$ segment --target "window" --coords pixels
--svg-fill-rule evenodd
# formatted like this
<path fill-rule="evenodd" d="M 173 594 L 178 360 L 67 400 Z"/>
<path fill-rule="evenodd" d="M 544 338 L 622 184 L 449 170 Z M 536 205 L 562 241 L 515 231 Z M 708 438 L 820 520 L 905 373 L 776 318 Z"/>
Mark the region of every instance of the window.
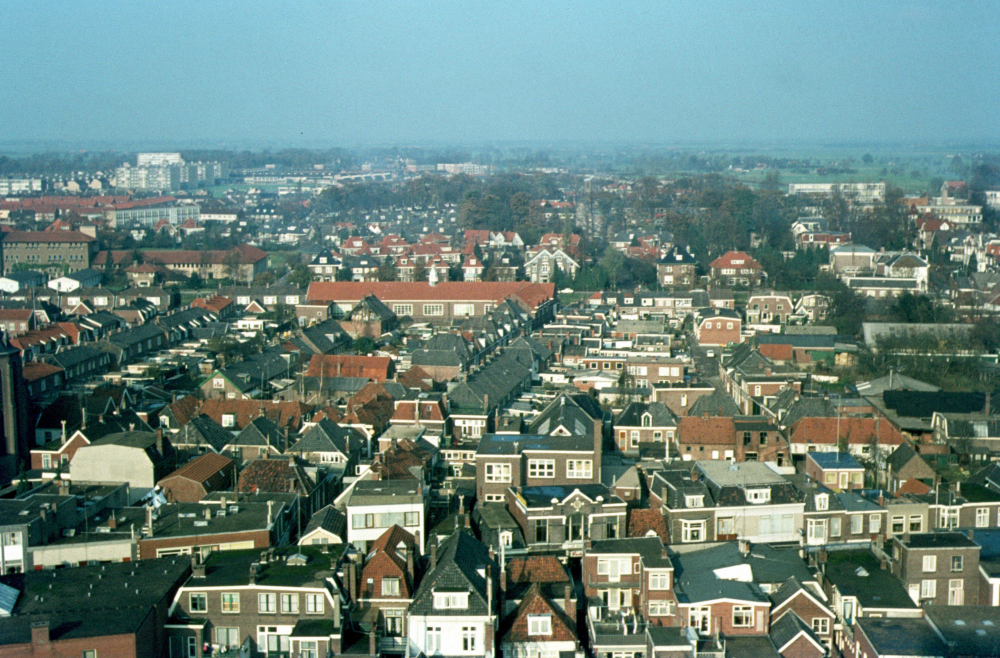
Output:
<path fill-rule="evenodd" d="M 936 598 L 936 580 L 932 579 L 922 580 L 920 588 L 920 599 L 931 599 Z"/>
<path fill-rule="evenodd" d="M 51 468 L 51 454 L 42 454 L 42 468 L 47 469 Z"/>
<path fill-rule="evenodd" d="M 770 489 L 756 489 L 754 490 L 746 490 L 746 497 L 748 503 L 755 504 L 763 504 L 770 501 L 771 493 Z"/>
<path fill-rule="evenodd" d="M 223 389 L 225 384 L 224 378 L 213 378 L 213 389 Z"/>
<path fill-rule="evenodd" d="M 823 542 L 826 538 L 826 529 L 827 525 L 825 520 L 809 519 L 807 525 L 807 537 L 810 542 Z"/>
<path fill-rule="evenodd" d="M 392 309 L 395 314 L 400 317 L 413 315 L 413 304 L 393 304 Z"/>
<path fill-rule="evenodd" d="M 663 600 L 654 600 L 649 602 L 649 616 L 673 616 L 674 612 L 673 601 Z"/>
<path fill-rule="evenodd" d="M 925 555 L 922 559 L 922 571 L 926 573 L 931 573 L 937 570 L 937 555 Z"/>
<path fill-rule="evenodd" d="M 567 460 L 567 478 L 574 479 L 588 479 L 592 478 L 592 460 Z"/>
<path fill-rule="evenodd" d="M 325 609 L 324 599 L 322 594 L 305 594 L 306 606 L 306 614 L 323 614 Z"/>
<path fill-rule="evenodd" d="M 297 614 L 299 610 L 299 598 L 298 594 L 280 594 L 280 608 L 282 613 L 293 614 Z"/>
<path fill-rule="evenodd" d="M 544 614 L 546 615 L 528 615 L 528 635 L 549 635 L 552 633 L 551 622 L 551 615 Z"/>
<path fill-rule="evenodd" d="M 685 495 L 685 506 L 689 508 L 699 508 L 704 507 L 704 495 Z"/>
<path fill-rule="evenodd" d="M 277 595 L 273 593 L 263 593 L 259 595 L 259 613 L 275 613 L 277 610 Z"/>
<path fill-rule="evenodd" d="M 816 507 L 817 511 L 824 511 L 828 509 L 829 501 L 828 494 L 818 494 L 815 499 Z"/>
<path fill-rule="evenodd" d="M 439 626 L 428 626 L 426 630 L 426 652 L 428 655 L 440 652 L 442 644 L 442 628 Z"/>
<path fill-rule="evenodd" d="M 939 517 L 939 527 L 951 529 L 958 527 L 959 521 L 959 508 L 955 507 L 949 508 L 942 508 Z"/>
<path fill-rule="evenodd" d="M 240 613 L 240 593 L 223 593 L 221 600 L 221 610 L 225 613 Z"/>
<path fill-rule="evenodd" d="M 399 596 L 400 592 L 400 578 L 389 578 L 383 577 L 381 587 L 383 596 Z"/>
<path fill-rule="evenodd" d="M 475 626 L 462 626 L 462 650 L 466 652 L 476 652 L 476 641 L 477 635 Z"/>
<path fill-rule="evenodd" d="M 352 527 L 355 529 L 375 528 L 375 514 L 354 514 L 352 517 Z"/>
<path fill-rule="evenodd" d="M 910 516 L 909 527 L 909 532 L 914 532 L 919 533 L 923 531 L 923 517 L 919 515 Z"/>
<path fill-rule="evenodd" d="M 719 518 L 717 522 L 717 536 L 735 535 L 734 523 L 734 519 L 731 517 L 727 517 L 723 518 Z"/>
<path fill-rule="evenodd" d="M 864 517 L 860 514 L 855 514 L 850 517 L 851 530 L 851 534 L 861 534 L 863 531 L 863 521 Z"/>
<path fill-rule="evenodd" d="M 207 593 L 191 593 L 189 597 L 189 608 L 190 612 L 207 612 Z"/>
<path fill-rule="evenodd" d="M 977 508 L 976 513 L 976 517 L 975 524 L 977 528 L 981 528 L 988 527 L 989 523 L 989 508 Z"/>
<path fill-rule="evenodd" d="M 317 642 L 313 641 L 303 641 L 305 640 L 299 642 L 299 646 L 300 650 L 299 654 L 300 658 L 317 658 L 318 655 Z"/>
<path fill-rule="evenodd" d="M 951 557 L 951 572 L 959 572 L 963 571 L 964 561 L 962 555 L 957 555 Z"/>
<path fill-rule="evenodd" d="M 404 525 L 407 527 L 414 527 L 419 525 L 419 512 L 404 512 Z"/>
<path fill-rule="evenodd" d="M 905 529 L 905 516 L 892 516 L 891 532 L 895 534 L 902 534 Z"/>
<path fill-rule="evenodd" d="M 84 650 L 82 653 L 82 658 L 96 658 L 96 650 Z"/>
<path fill-rule="evenodd" d="M 812 631 L 819 635 L 825 635 L 829 634 L 829 618 L 823 617 L 816 617 L 811 620 Z"/>
<path fill-rule="evenodd" d="M 666 573 L 650 573 L 650 590 L 669 590 L 669 575 Z"/>
<path fill-rule="evenodd" d="M 485 502 L 504 502 L 506 497 L 502 494 L 485 494 Z"/>
<path fill-rule="evenodd" d="M 700 521 L 682 521 L 682 542 L 700 542 L 705 540 L 705 520 Z"/>
<path fill-rule="evenodd" d="M 541 543 L 546 543 L 548 540 L 548 535 L 547 531 L 548 523 L 547 519 L 536 519 L 534 524 L 535 528 L 535 541 Z"/>
<path fill-rule="evenodd" d="M 511 468 L 510 464 L 486 464 L 485 477 L 486 482 L 501 483 L 511 483 Z"/>
<path fill-rule="evenodd" d="M 468 609 L 468 591 L 463 592 L 434 592 L 434 605 L 435 609 Z"/>
<path fill-rule="evenodd" d="M 216 640 L 219 645 L 230 647 L 237 647 L 241 644 L 240 635 L 240 629 L 236 627 L 216 627 Z"/>
<path fill-rule="evenodd" d="M 878 534 L 881 530 L 881 516 L 878 514 L 870 514 L 869 517 L 869 532 L 873 534 Z"/>
<path fill-rule="evenodd" d="M 444 316 L 444 304 L 423 304 L 423 315 L 428 316 Z"/>
<path fill-rule="evenodd" d="M 456 303 L 453 307 L 453 315 L 460 317 L 470 317 L 475 315 L 475 305 L 471 303 L 462 303 L 460 304 Z"/>
<path fill-rule="evenodd" d="M 830 537 L 839 537 L 841 534 L 841 517 L 832 517 L 830 520 Z"/>
<path fill-rule="evenodd" d="M 747 628 L 753 626 L 753 610 L 752 606 L 733 606 L 733 626 L 738 627 Z"/>
<path fill-rule="evenodd" d="M 553 460 L 530 459 L 528 462 L 528 476 L 531 478 L 555 478 L 555 464 Z"/>

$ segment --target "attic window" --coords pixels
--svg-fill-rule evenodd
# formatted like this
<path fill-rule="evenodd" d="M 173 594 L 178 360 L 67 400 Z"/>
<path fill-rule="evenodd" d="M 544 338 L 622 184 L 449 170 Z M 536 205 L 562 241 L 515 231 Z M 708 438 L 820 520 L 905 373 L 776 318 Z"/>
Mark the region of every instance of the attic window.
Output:
<path fill-rule="evenodd" d="M 746 491 L 746 498 L 749 503 L 754 504 L 762 504 L 770 502 L 771 497 L 771 493 L 770 489 L 755 489 Z"/>
<path fill-rule="evenodd" d="M 815 499 L 816 507 L 817 511 L 824 511 L 828 509 L 829 503 L 829 498 L 828 494 L 818 494 Z"/>
<path fill-rule="evenodd" d="M 468 592 L 452 592 L 448 593 L 440 592 L 434 592 L 434 609 L 468 609 Z"/>
<path fill-rule="evenodd" d="M 551 635 L 552 631 L 551 620 L 551 615 L 528 615 L 528 635 Z"/>
<path fill-rule="evenodd" d="M 689 508 L 699 508 L 704 507 L 704 495 L 685 495 L 685 506 Z"/>

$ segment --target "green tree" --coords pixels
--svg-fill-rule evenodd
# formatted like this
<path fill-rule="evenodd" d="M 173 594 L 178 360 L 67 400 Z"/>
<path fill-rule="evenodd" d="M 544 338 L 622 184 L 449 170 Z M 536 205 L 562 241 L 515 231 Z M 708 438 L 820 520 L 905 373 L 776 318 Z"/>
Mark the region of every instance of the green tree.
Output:
<path fill-rule="evenodd" d="M 619 281 L 622 275 L 622 270 L 625 263 L 625 256 L 619 251 L 610 245 L 605 251 L 599 262 L 599 266 L 605 273 L 612 290 L 617 290 Z"/>
<path fill-rule="evenodd" d="M 428 271 L 426 267 L 423 262 L 417 262 L 413 270 L 413 280 L 420 282 L 428 281 Z"/>
<path fill-rule="evenodd" d="M 289 284 L 297 286 L 301 288 L 306 288 L 314 279 L 314 275 L 312 271 L 307 265 L 300 263 L 293 268 L 286 280 Z"/>
<path fill-rule="evenodd" d="M 377 346 L 375 341 L 371 337 L 365 336 L 360 336 L 354 340 L 353 346 L 354 351 L 359 354 L 365 355 L 369 354 L 375 350 Z"/>
<path fill-rule="evenodd" d="M 396 281 L 398 274 L 394 261 L 391 256 L 387 256 L 380 265 L 378 269 L 377 275 L 378 281 Z"/>

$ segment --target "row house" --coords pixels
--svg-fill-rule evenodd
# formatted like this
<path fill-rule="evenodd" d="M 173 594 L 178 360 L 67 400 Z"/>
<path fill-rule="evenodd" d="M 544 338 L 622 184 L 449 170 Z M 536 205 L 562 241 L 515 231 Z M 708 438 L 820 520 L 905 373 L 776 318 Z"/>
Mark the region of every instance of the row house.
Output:
<path fill-rule="evenodd" d="M 686 385 L 678 386 L 654 386 L 652 401 L 665 404 L 677 417 L 686 416 L 700 398 L 714 395 L 717 391 L 712 385 L 693 382 Z"/>
<path fill-rule="evenodd" d="M 506 502 L 508 489 L 522 487 L 577 486 L 601 483 L 601 454 L 602 440 L 599 434 L 596 440 L 593 435 L 570 435 L 488 434 L 481 438 L 475 457 L 477 500 L 484 502 Z"/>
<path fill-rule="evenodd" d="M 530 281 L 543 283 L 552 281 L 557 270 L 567 277 L 574 278 L 580 266 L 578 262 L 560 248 L 556 247 L 542 247 L 529 250 L 524 267 L 525 274 Z"/>
<path fill-rule="evenodd" d="M 238 651 L 247 644 L 268 655 L 321 656 L 341 652 L 342 625 L 340 592 L 330 575 L 332 568 L 330 557 L 318 550 L 308 547 L 298 547 L 294 553 L 287 550 L 216 552 L 203 564 L 194 564 L 191 576 L 177 592 L 166 625 L 170 655 L 195 657 Z"/>
<path fill-rule="evenodd" d="M 504 351 L 479 371 L 469 376 L 467 380 L 450 385 L 447 394 L 450 404 L 450 416 L 453 421 L 453 432 L 456 440 L 475 442 L 491 430 L 496 411 L 517 397 L 524 390 L 529 389 L 533 378 L 533 363 L 526 363 L 517 354 Z"/>
<path fill-rule="evenodd" d="M 761 417 L 744 417 L 714 416 L 705 414 L 700 416 L 689 416 L 678 419 L 677 451 L 683 461 L 708 459 L 741 462 L 775 462 L 781 467 L 790 456 L 787 442 L 777 426 Z"/>
<path fill-rule="evenodd" d="M 650 484 L 650 506 L 660 506 L 668 521 L 671 536 L 676 543 L 689 543 L 742 539 L 757 542 L 798 541 L 803 523 L 804 497 L 789 481 L 761 462 L 732 463 L 708 460 L 695 462 L 693 468 L 665 470 L 655 473 Z"/>
<path fill-rule="evenodd" d="M 678 384 L 684 382 L 685 372 L 685 363 L 679 359 L 630 353 L 626 358 L 625 373 L 634 379 L 635 385 L 641 387 L 654 386 L 658 384 Z"/>
<path fill-rule="evenodd" d="M 669 447 L 674 441 L 679 421 L 675 414 L 663 402 L 630 402 L 614 421 L 614 433 L 618 449 L 624 454 L 635 457 L 640 456 L 645 449 L 658 458 L 664 458 L 668 455 Z"/>
<path fill-rule="evenodd" d="M 820 546 L 831 544 L 868 544 L 873 541 L 878 541 L 889 533 L 889 514 L 886 508 L 854 491 L 836 492 L 819 484 L 814 480 L 807 478 L 801 482 L 797 481 L 796 486 L 802 492 L 805 501 L 803 530 L 806 546 Z"/>
<path fill-rule="evenodd" d="M 804 417 L 795 421 L 789 428 L 789 442 L 792 454 L 803 455 L 809 452 L 838 452 L 844 449 L 853 456 L 867 459 L 873 457 L 876 450 L 884 459 L 904 442 L 903 435 L 890 424 L 887 419 L 864 417 Z"/>
<path fill-rule="evenodd" d="M 358 480 L 344 495 L 348 525 L 348 541 L 364 551 L 390 528 L 397 525 L 416 537 L 418 553 L 422 551 L 427 509 L 427 491 L 419 480 Z"/>
<path fill-rule="evenodd" d="M 739 406 L 744 415 L 757 415 L 776 396 L 786 387 L 799 391 L 805 375 L 789 366 L 776 364 L 762 355 L 757 349 L 747 344 L 738 347 L 731 353 L 724 356 L 720 364 L 719 374 L 726 391 Z"/>
<path fill-rule="evenodd" d="M 580 484 L 519 487 L 509 487 L 507 494 L 507 508 L 521 528 L 529 551 L 534 550 L 564 552 L 569 555 L 579 555 L 586 539 L 611 539 L 624 536 L 626 529 L 626 503 L 603 484 Z"/>
<path fill-rule="evenodd" d="M 785 616 L 795 616 L 806 625 L 822 643 L 826 650 L 833 648 L 833 632 L 837 617 L 829 607 L 824 595 L 818 585 L 808 585 L 799 581 L 795 576 L 791 576 L 776 590 L 768 594 L 771 604 L 770 610 L 772 631 Z M 786 652 L 779 646 L 779 651 L 786 656 Z"/>
<path fill-rule="evenodd" d="M 927 533 L 914 533 L 905 538 L 894 536 L 885 548 L 890 557 L 891 571 L 903 584 L 914 603 L 921 605 L 940 605 L 959 606 L 979 603 L 980 570 L 979 566 L 980 546 L 962 532 L 931 532 Z"/>

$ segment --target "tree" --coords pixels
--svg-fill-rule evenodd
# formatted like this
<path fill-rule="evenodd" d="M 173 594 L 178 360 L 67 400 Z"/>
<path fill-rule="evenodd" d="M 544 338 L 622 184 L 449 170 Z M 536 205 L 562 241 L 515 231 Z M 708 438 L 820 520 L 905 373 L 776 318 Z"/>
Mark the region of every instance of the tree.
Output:
<path fill-rule="evenodd" d="M 391 256 L 387 256 L 379 266 L 377 274 L 378 281 L 397 281 L 397 269 Z"/>
<path fill-rule="evenodd" d="M 312 271 L 307 265 L 300 263 L 293 268 L 286 280 L 289 284 L 297 286 L 301 288 L 305 288 L 314 280 L 314 275 Z"/>
<path fill-rule="evenodd" d="M 365 355 L 369 354 L 375 350 L 377 346 L 375 342 L 371 337 L 365 336 L 359 336 L 355 340 L 353 344 L 354 351 L 359 354 Z"/>
<path fill-rule="evenodd" d="M 254 285 L 259 286 L 266 286 L 275 282 L 276 278 L 274 272 L 269 270 L 258 275 L 254 280 Z"/>
<path fill-rule="evenodd" d="M 862 161 L 866 164 L 872 164 L 874 161 L 873 155 L 869 153 L 865 153 L 862 158 Z"/>
<path fill-rule="evenodd" d="M 413 270 L 413 281 L 422 282 L 428 281 L 428 271 L 426 267 L 423 262 L 417 262 Z"/>
<path fill-rule="evenodd" d="M 609 246 L 605 251 L 598 264 L 606 274 L 612 290 L 618 290 L 618 283 L 622 273 L 622 269 L 625 263 L 625 256 L 613 247 Z"/>

